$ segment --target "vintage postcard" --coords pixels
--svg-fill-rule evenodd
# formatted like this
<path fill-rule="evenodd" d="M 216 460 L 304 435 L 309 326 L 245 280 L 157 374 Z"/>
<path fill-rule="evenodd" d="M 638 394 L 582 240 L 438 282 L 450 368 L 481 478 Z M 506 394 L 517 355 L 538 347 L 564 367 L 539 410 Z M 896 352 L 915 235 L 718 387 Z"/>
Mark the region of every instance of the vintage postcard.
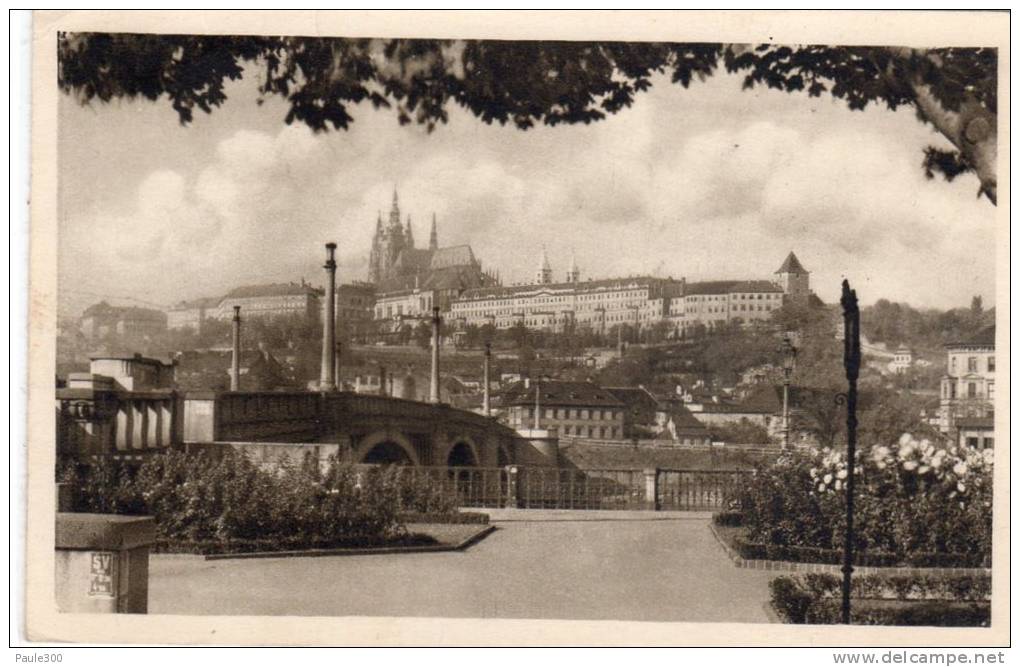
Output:
<path fill-rule="evenodd" d="M 989 12 L 39 12 L 34 18 L 27 633 L 35 641 L 172 644 L 994 646 L 1009 642 L 1008 13 Z"/>

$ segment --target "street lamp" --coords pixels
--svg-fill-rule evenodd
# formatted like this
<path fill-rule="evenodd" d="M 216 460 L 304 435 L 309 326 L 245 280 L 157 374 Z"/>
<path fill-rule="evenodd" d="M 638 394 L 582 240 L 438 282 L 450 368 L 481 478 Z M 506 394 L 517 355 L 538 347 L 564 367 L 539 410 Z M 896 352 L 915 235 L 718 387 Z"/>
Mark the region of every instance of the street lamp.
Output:
<path fill-rule="evenodd" d="M 780 350 L 783 356 L 782 364 L 784 377 L 783 386 L 783 449 L 789 449 L 790 445 L 790 428 L 789 395 L 790 384 L 792 373 L 795 368 L 797 351 L 792 341 L 791 335 L 788 333 L 784 336 L 782 346 Z"/>
<path fill-rule="evenodd" d="M 844 279 L 842 286 L 841 304 L 843 309 L 844 325 L 844 366 L 848 387 L 847 393 L 839 399 L 847 406 L 847 477 L 845 489 L 846 497 L 846 525 L 844 541 L 844 547 L 842 591 L 842 622 L 849 625 L 851 621 L 851 578 L 853 570 L 855 470 L 856 465 L 857 405 L 858 394 L 857 385 L 861 360 L 860 323 L 860 315 L 856 291 L 850 288 L 848 281 Z"/>

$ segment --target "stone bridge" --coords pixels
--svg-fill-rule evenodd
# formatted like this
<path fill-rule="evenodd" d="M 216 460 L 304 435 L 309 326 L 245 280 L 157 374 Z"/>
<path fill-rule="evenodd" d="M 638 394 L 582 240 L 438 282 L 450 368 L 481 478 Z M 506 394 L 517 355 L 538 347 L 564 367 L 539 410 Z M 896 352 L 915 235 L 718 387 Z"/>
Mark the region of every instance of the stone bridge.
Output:
<path fill-rule="evenodd" d="M 461 466 L 500 467 L 512 464 L 535 466 L 557 466 L 556 437 L 543 432 L 520 434 L 491 417 L 441 404 L 433 404 L 404 399 L 347 392 L 293 392 L 224 392 L 220 393 L 189 393 L 182 399 L 183 423 L 180 441 L 191 448 L 220 442 L 244 450 L 263 460 L 277 459 L 284 454 L 311 452 L 321 459 L 336 454 L 340 459 L 354 463 L 392 463 L 420 466 Z"/>

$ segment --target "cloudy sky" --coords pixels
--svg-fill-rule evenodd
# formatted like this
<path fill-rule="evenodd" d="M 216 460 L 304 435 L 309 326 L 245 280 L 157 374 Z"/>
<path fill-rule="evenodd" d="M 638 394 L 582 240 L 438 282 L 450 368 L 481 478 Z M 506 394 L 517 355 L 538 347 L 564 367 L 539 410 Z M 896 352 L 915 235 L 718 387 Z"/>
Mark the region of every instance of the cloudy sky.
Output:
<path fill-rule="evenodd" d="M 768 91 L 742 92 L 739 79 L 720 74 L 687 90 L 661 80 L 630 109 L 591 126 L 517 129 L 486 125 L 452 106 L 450 123 L 428 134 L 418 126 L 399 127 L 394 112 L 358 108 L 350 131 L 315 135 L 303 127 L 285 125 L 282 101 L 256 105 L 253 76 L 229 86 L 226 105 L 182 128 L 168 103 L 125 102 L 85 107 L 62 95 L 59 124 L 60 233 L 59 262 L 61 312 L 71 314 L 101 298 L 169 304 L 182 299 L 218 295 L 237 285 L 305 279 L 322 284 L 323 242 L 338 241 L 341 280 L 364 279 L 376 215 L 387 212 L 396 187 L 404 215 L 410 214 L 419 245 L 427 241 L 430 215 L 437 214 L 441 245 L 469 243 L 485 266 L 499 269 L 506 283 L 529 281 L 545 244 L 558 278 L 575 252 L 583 277 L 649 274 L 697 279 L 769 278 L 791 249 L 812 273 L 812 287 L 825 301 L 837 301 L 840 279 L 849 277 L 865 304 L 883 298 L 936 307 L 966 306 L 975 293 L 994 303 L 994 206 L 976 198 L 977 180 L 965 175 L 952 184 L 925 180 L 920 165 L 924 145 L 946 143 L 909 110 L 852 112 L 834 101 Z"/>

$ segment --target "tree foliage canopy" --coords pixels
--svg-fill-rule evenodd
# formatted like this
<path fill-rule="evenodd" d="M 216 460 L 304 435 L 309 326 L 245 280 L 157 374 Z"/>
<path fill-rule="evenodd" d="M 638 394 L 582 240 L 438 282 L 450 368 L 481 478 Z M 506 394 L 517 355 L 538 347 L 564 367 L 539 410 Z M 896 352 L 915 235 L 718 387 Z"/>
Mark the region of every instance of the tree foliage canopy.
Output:
<path fill-rule="evenodd" d="M 517 127 L 597 122 L 632 105 L 636 95 L 651 88 L 653 77 L 661 74 L 685 88 L 721 69 L 742 75 L 745 90 L 758 86 L 816 96 L 829 94 L 857 110 L 876 102 L 892 109 L 909 104 L 953 144 L 952 151 L 929 146 L 922 164 L 929 178 L 940 172 L 949 181 L 964 172 L 974 172 L 982 184 L 979 192 L 996 201 L 996 116 L 997 50 L 982 48 L 911 49 L 907 48 L 656 43 L 313 38 L 303 37 L 155 35 L 95 33 L 62 33 L 58 38 L 59 88 L 84 102 L 140 97 L 154 101 L 167 97 L 183 124 L 191 122 L 196 108 L 208 113 L 226 101 L 225 83 L 254 73 L 261 97 L 280 96 L 288 102 L 287 123 L 302 122 L 317 131 L 347 129 L 353 120 L 349 107 L 366 101 L 376 108 L 394 109 L 401 124 L 415 122 L 430 129 L 447 121 L 449 103 L 459 105 L 486 123 L 512 124 Z"/>

